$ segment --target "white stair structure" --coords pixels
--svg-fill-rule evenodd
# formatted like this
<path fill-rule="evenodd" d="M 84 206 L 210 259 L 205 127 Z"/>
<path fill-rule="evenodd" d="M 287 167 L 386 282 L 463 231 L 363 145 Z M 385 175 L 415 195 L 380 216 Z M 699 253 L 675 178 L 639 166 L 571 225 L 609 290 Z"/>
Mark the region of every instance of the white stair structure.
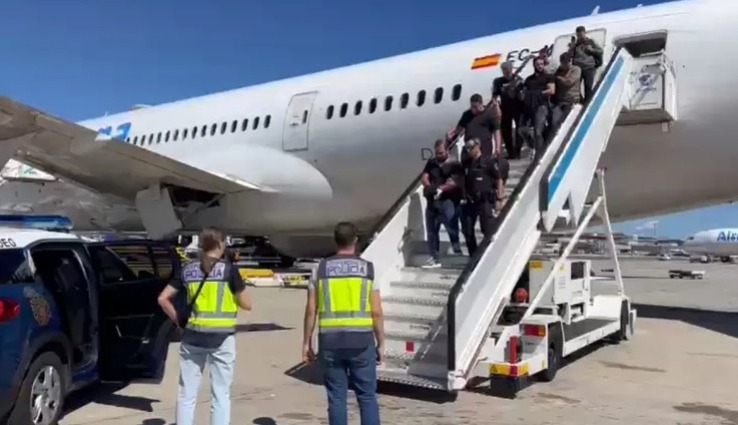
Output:
<path fill-rule="evenodd" d="M 585 214 L 587 197 L 601 154 L 605 150 L 613 128 L 621 120 L 623 125 L 668 122 L 676 119 L 676 95 L 674 70 L 663 53 L 635 58 L 623 47 L 613 50 L 602 72 L 592 100 L 586 107 L 575 106 L 543 154 L 533 161 L 511 161 L 511 171 L 507 189 L 511 193 L 498 218 L 491 240 L 484 240 L 472 258 L 452 254 L 448 241 L 442 243 L 442 268 L 429 270 L 418 267 L 426 259 L 423 187 L 417 178 L 388 213 L 362 256 L 375 265 L 375 284 L 382 292 L 386 334 L 385 361 L 378 369 L 378 380 L 453 392 L 466 388 L 472 377 L 489 377 L 480 360 L 504 349 L 505 329 L 497 326 L 502 312 L 509 303 L 514 289 L 544 231 L 549 232 L 561 221 L 576 227 Z M 657 88 L 658 92 L 644 88 L 644 81 Z"/>

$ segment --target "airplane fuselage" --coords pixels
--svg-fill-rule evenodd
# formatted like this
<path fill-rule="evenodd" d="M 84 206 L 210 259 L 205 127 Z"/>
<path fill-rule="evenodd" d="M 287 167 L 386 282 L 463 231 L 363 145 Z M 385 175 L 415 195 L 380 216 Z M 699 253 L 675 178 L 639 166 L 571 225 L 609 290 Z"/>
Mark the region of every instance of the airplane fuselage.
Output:
<path fill-rule="evenodd" d="M 270 236 L 276 247 L 289 254 L 303 256 L 322 243 L 337 220 L 353 220 L 366 229 L 388 209 L 420 171 L 434 141 L 455 125 L 474 92 L 490 98 L 491 81 L 501 73 L 499 67 L 471 70 L 473 58 L 495 54 L 519 64 L 526 51 L 537 51 L 582 24 L 590 31 L 605 30 L 605 61 L 614 48 L 613 40 L 638 34 L 667 31 L 666 54 L 676 66 L 679 117 L 675 123 L 616 127 L 601 162 L 607 167 L 608 204 L 612 220 L 619 221 L 705 206 L 737 199 L 738 188 L 728 183 L 738 179 L 734 158 L 738 149 L 732 139 L 737 101 L 730 88 L 738 82 L 732 66 L 738 6 L 727 0 L 687 0 L 562 21 L 328 71 L 103 117 L 79 123 L 88 128 L 123 132 L 128 142 L 205 170 L 225 174 L 276 189 L 275 193 L 243 192 L 226 196 L 217 207 L 205 209 L 185 219 L 186 231 L 214 224 L 230 232 Z M 118 230 L 141 230 L 133 209 L 119 218 Z"/>
<path fill-rule="evenodd" d="M 698 232 L 688 238 L 683 245 L 683 249 L 692 254 L 703 254 L 721 257 L 728 257 L 738 255 L 738 229 L 734 228 L 723 228 L 721 229 L 713 229 Z"/>

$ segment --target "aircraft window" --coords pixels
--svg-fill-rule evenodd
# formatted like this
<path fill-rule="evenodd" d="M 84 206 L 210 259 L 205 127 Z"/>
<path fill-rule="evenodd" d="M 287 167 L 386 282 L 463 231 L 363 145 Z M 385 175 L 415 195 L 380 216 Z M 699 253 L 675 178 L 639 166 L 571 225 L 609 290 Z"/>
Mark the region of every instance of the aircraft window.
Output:
<path fill-rule="evenodd" d="M 168 142 L 170 139 L 170 131 L 167 131 L 165 134 L 165 142 Z"/>
<path fill-rule="evenodd" d="M 271 115 L 267 115 L 265 118 L 264 124 L 263 126 L 264 128 L 268 128 L 270 125 L 271 119 Z"/>
<path fill-rule="evenodd" d="M 253 122 L 252 129 L 256 130 L 258 128 L 259 124 L 259 117 L 255 117 L 253 120 Z"/>
<path fill-rule="evenodd" d="M 248 123 L 249 123 L 248 119 L 243 119 L 241 129 L 241 131 L 246 131 L 248 128 Z"/>
<path fill-rule="evenodd" d="M 308 111 L 307 109 L 303 111 L 302 118 L 302 124 L 306 124 L 308 119 Z"/>
<path fill-rule="evenodd" d="M 159 143 L 161 142 L 162 138 L 162 134 L 161 132 L 157 134 L 157 137 L 156 142 Z"/>
<path fill-rule="evenodd" d="M 369 103 L 369 107 L 368 110 L 370 114 L 372 114 L 376 111 L 377 105 L 377 100 L 376 98 L 372 98 Z"/>
<path fill-rule="evenodd" d="M 137 144 L 138 140 L 138 136 L 135 136 L 133 139 L 133 144 Z"/>
<path fill-rule="evenodd" d="M 182 139 L 185 140 L 187 138 L 188 134 L 188 129 L 184 129 L 182 135 Z"/>
<path fill-rule="evenodd" d="M 462 87 L 461 84 L 457 84 L 453 87 L 452 92 L 452 99 L 453 101 L 457 101 L 460 99 L 462 91 Z"/>
<path fill-rule="evenodd" d="M 128 137 L 125 139 L 126 143 L 130 143 L 130 137 Z"/>
<path fill-rule="evenodd" d="M 387 96 L 385 99 L 384 110 L 386 111 L 390 111 L 392 108 L 393 101 L 393 97 L 391 96 Z"/>
<path fill-rule="evenodd" d="M 334 111 L 334 107 L 333 105 L 329 105 L 326 111 L 326 119 L 330 120 L 332 118 Z"/>
<path fill-rule="evenodd" d="M 362 101 L 357 101 L 354 108 L 354 115 L 358 115 L 357 116 L 361 113 L 362 107 Z"/>
<path fill-rule="evenodd" d="M 179 140 L 178 139 L 179 134 L 179 130 L 178 129 L 174 131 L 172 140 L 175 141 Z"/>
<path fill-rule="evenodd" d="M 150 134 L 148 140 L 148 144 L 152 144 L 154 138 L 154 134 Z"/>
<path fill-rule="evenodd" d="M 235 133 L 237 129 L 238 120 L 234 120 L 231 125 L 231 133 Z"/>
<path fill-rule="evenodd" d="M 192 130 L 191 134 L 191 138 L 194 139 L 197 137 L 197 127 L 193 127 Z"/>
<path fill-rule="evenodd" d="M 207 134 L 207 125 L 203 125 L 201 128 L 201 136 L 205 137 Z"/>
<path fill-rule="evenodd" d="M 401 95 L 400 104 L 401 109 L 405 109 L 407 107 L 409 100 L 409 94 L 407 93 L 405 93 Z"/>
<path fill-rule="evenodd" d="M 226 132 L 227 128 L 227 122 L 223 122 L 221 125 L 221 129 L 220 133 L 223 134 Z"/>
<path fill-rule="evenodd" d="M 217 123 L 216 125 L 215 123 L 211 125 L 211 129 L 210 134 L 212 136 L 214 136 L 217 130 Z"/>
<path fill-rule="evenodd" d="M 420 107 L 421 106 L 424 104 L 426 98 L 426 94 L 425 90 L 422 90 L 418 92 L 416 104 Z"/>
<path fill-rule="evenodd" d="M 434 95 L 434 103 L 437 104 L 441 102 L 443 98 L 443 88 L 439 87 L 435 90 Z"/>
<path fill-rule="evenodd" d="M 341 106 L 339 115 L 342 118 L 346 116 L 348 106 L 347 103 L 343 103 Z"/>

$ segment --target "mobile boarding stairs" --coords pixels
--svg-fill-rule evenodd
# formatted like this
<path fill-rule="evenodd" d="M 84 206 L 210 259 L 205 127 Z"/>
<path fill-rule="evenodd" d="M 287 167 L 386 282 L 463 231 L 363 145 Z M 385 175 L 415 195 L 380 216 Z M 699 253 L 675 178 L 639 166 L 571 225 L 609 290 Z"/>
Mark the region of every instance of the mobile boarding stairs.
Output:
<path fill-rule="evenodd" d="M 498 217 L 493 236 L 483 241 L 473 257 L 453 256 L 447 239 L 442 245 L 441 269 L 424 269 L 419 266 L 428 259 L 423 214 L 426 204 L 419 176 L 381 221 L 363 256 L 375 265 L 375 286 L 380 287 L 385 315 L 385 360 L 378 370 L 378 380 L 453 392 L 463 389 L 481 379 L 491 379 L 501 375 L 516 378 L 525 374 L 551 379 L 561 357 L 607 336 L 626 340 L 634 330 L 635 313 L 624 293 L 606 206 L 604 174 L 597 166 L 615 125 L 653 124 L 667 126 L 676 119 L 676 91 L 674 70 L 663 52 L 635 58 L 622 47 L 613 52 L 596 85 L 593 98 L 587 106 L 575 106 L 555 135 L 544 153 L 535 159 L 511 161 L 510 176 L 506 185 L 509 197 Z M 615 295 L 591 295 L 589 273 L 582 277 L 582 265 L 566 260 L 581 234 L 596 213 L 609 233 L 609 244 L 615 265 Z M 576 229 L 571 241 L 559 258 L 546 262 L 530 261 L 541 235 L 563 225 Z M 593 180 L 598 180 L 596 196 L 588 197 Z M 580 269 L 579 276 L 560 274 L 569 269 Z M 529 294 L 518 294 L 518 288 L 526 288 Z"/>

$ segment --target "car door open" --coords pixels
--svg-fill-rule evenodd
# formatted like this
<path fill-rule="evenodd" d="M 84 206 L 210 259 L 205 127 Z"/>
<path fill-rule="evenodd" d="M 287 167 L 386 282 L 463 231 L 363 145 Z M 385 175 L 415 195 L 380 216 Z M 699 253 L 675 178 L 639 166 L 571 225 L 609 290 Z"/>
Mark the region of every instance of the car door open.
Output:
<path fill-rule="evenodd" d="M 141 380 L 159 382 L 163 379 L 168 349 L 174 325 L 164 314 L 157 302 L 157 297 L 166 285 L 179 276 L 180 261 L 173 247 L 153 241 L 137 240 L 133 241 L 115 241 L 89 244 L 90 253 L 99 284 L 100 350 L 100 374 L 103 379 L 126 381 Z"/>

